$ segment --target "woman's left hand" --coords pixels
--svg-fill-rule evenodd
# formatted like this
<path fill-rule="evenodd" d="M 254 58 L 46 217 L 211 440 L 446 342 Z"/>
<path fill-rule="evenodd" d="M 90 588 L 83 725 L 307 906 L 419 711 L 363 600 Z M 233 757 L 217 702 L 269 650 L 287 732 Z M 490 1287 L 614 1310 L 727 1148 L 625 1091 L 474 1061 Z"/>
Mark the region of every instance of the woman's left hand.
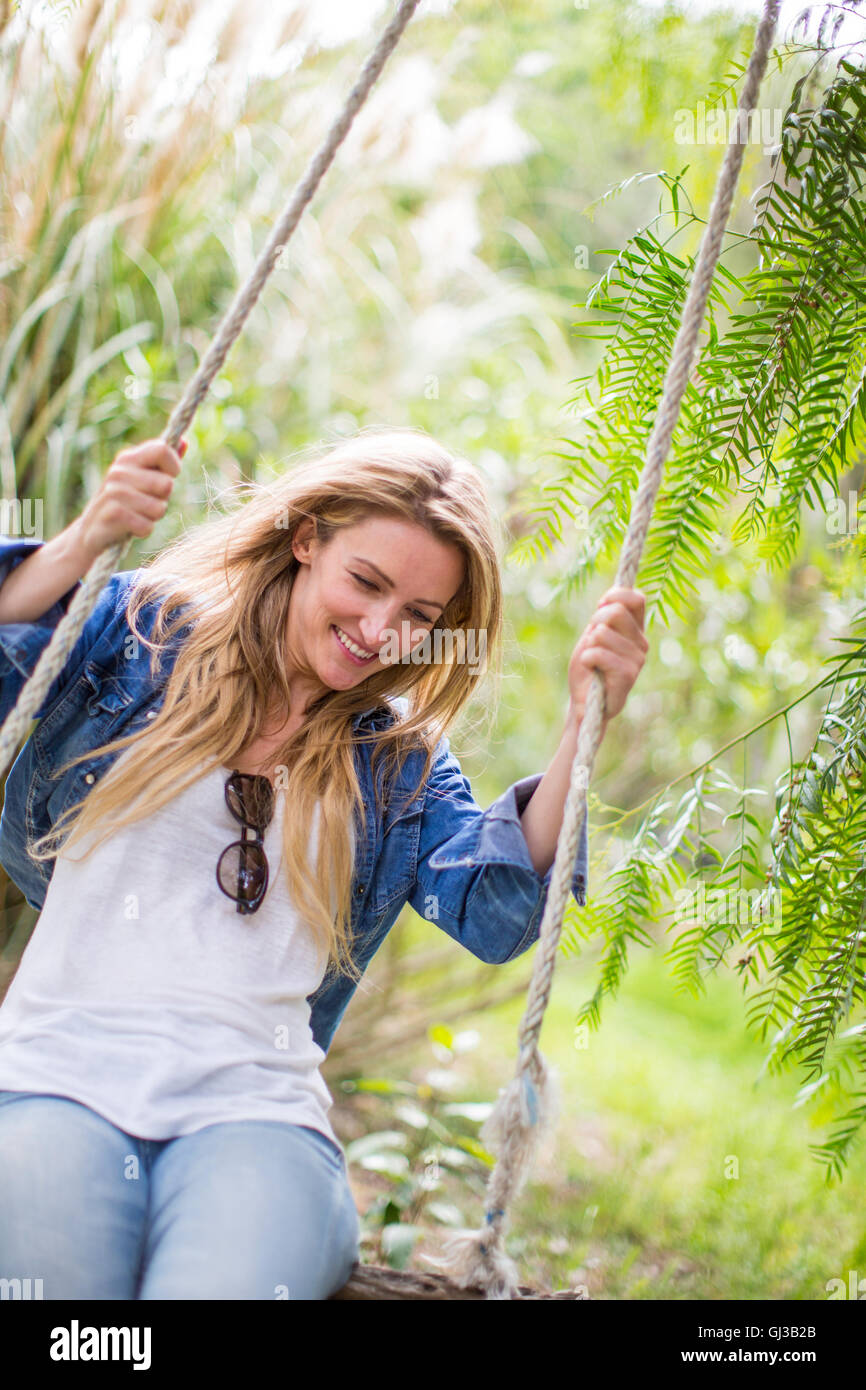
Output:
<path fill-rule="evenodd" d="M 631 588 L 613 587 L 601 597 L 595 613 L 577 644 L 569 661 L 568 674 L 571 701 L 569 714 L 577 723 L 583 718 L 593 667 L 601 668 L 605 687 L 605 724 L 622 710 L 628 695 L 644 664 L 649 644 L 643 632 L 646 599 L 642 592 Z"/>

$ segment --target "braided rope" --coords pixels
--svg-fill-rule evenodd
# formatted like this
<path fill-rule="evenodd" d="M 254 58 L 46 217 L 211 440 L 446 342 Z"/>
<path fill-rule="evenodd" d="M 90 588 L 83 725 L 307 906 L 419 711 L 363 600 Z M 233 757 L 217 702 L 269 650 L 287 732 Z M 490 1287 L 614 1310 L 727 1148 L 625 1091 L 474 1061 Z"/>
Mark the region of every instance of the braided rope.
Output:
<path fill-rule="evenodd" d="M 295 188 L 246 281 L 226 313 L 204 358 L 171 416 L 161 438 L 175 449 L 228 355 L 264 285 L 357 115 L 418 5 L 419 0 L 401 0 L 396 11 L 364 65 L 344 105 Z M 0 778 L 4 778 L 14 757 L 55 678 L 60 674 L 104 587 L 113 574 L 129 541 L 126 537 L 103 550 L 92 563 L 8 717 L 0 731 Z"/>
<path fill-rule="evenodd" d="M 539 1036 L 552 985 L 557 949 L 586 811 L 586 791 L 601 740 L 605 693 L 602 672 L 594 667 L 578 739 L 524 1015 L 518 1032 L 519 1055 L 513 1080 L 500 1093 L 496 1106 L 480 1132 L 484 1140 L 501 1149 L 487 1185 L 484 1228 L 454 1234 L 440 1259 L 427 1258 L 462 1287 L 481 1286 L 492 1299 L 511 1299 L 517 1291 L 517 1269 L 503 1247 L 508 1207 L 526 1180 L 541 1132 L 552 1122 L 558 1110 L 558 1081 L 538 1050 Z M 779 0 L 765 0 L 737 111 L 735 132 L 726 150 L 713 201 L 665 379 L 662 398 L 647 447 L 647 454 L 618 568 L 616 586 L 633 586 L 680 407 L 698 346 L 698 337 L 743 159 L 748 122 L 764 74 L 777 23 Z"/>

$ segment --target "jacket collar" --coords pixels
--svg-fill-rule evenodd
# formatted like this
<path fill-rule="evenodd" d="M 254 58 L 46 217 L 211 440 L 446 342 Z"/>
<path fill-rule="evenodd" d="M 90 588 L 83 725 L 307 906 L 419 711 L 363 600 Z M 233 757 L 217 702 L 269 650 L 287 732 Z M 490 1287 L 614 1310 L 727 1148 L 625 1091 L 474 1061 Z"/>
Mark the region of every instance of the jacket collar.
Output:
<path fill-rule="evenodd" d="M 358 728 L 362 723 L 378 716 L 391 717 L 393 713 L 408 713 L 408 700 L 406 696 L 398 696 L 392 697 L 386 696 L 381 698 L 376 702 L 353 716 L 352 725 L 353 730 Z"/>
<path fill-rule="evenodd" d="M 352 728 L 356 729 L 373 714 L 378 711 L 384 711 L 384 707 L 381 703 L 377 703 L 366 708 L 355 715 L 352 721 Z"/>

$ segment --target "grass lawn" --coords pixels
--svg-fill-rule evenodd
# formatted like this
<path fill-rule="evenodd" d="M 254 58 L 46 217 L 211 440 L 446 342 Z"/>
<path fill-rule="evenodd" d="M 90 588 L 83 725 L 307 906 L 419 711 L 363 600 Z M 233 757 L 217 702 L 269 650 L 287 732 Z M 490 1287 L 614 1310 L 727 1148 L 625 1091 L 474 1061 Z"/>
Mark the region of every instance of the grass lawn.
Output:
<path fill-rule="evenodd" d="M 801 1079 L 796 1072 L 759 1078 L 764 1046 L 747 1035 L 740 983 L 727 976 L 710 977 L 708 995 L 699 1001 L 676 993 L 660 952 L 635 954 L 620 998 L 604 1007 L 601 1031 L 588 1034 L 585 1047 L 575 1047 L 574 1014 L 595 983 L 591 964 L 561 960 L 542 1034 L 542 1053 L 559 1073 L 562 1111 L 554 1139 L 548 1138 L 512 1216 L 508 1245 L 528 1283 L 556 1288 L 583 1283 L 595 1299 L 674 1299 L 825 1300 L 828 1279 L 866 1276 L 863 1210 L 866 1197 L 866 1143 L 859 1146 L 841 1184 L 826 1185 L 824 1166 L 808 1150 L 828 1137 L 804 1109 L 790 1109 Z M 484 1040 L 459 1060 L 467 1097 L 492 1100 L 512 1074 L 521 999 L 461 1021 L 461 1028 L 478 1028 Z M 417 1079 L 430 1059 L 420 1048 L 407 1061 L 407 1074 Z M 481 1206 L 473 1200 L 463 1201 L 472 1225 L 481 1219 Z M 440 1248 L 425 1241 L 417 1250 Z"/>

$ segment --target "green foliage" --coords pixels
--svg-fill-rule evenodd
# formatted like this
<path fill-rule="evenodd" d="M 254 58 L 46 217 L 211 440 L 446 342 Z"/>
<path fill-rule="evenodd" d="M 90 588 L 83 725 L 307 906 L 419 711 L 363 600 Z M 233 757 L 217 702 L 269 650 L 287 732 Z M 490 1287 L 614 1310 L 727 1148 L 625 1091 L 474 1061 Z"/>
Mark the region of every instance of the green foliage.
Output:
<path fill-rule="evenodd" d="M 452 1101 L 448 1096 L 459 1079 L 459 1057 L 478 1042 L 478 1033 L 453 1034 L 443 1023 L 428 1028 L 429 1051 L 434 1065 L 426 1069 L 423 1080 L 415 1082 L 378 1077 L 348 1076 L 339 1085 L 344 1095 L 377 1098 L 375 1107 L 366 1106 L 368 1132 L 346 1145 L 347 1158 L 355 1170 L 376 1174 L 383 1187 L 366 1207 L 362 1223 L 362 1242 L 371 1260 L 400 1269 L 406 1267 L 426 1223 L 448 1228 L 468 1226 L 472 1219 L 462 1204 L 467 1195 L 482 1198 L 486 1176 L 495 1161 L 475 1136 L 474 1127 L 486 1118 L 492 1106 L 477 1100 Z"/>
<path fill-rule="evenodd" d="M 730 540 L 739 548 L 753 542 L 768 569 L 790 565 L 799 551 L 802 501 L 828 518 L 845 469 L 862 461 L 866 439 L 866 205 L 866 76 L 860 65 L 842 57 L 825 85 L 809 70 L 794 82 L 769 180 L 757 191 L 755 220 L 747 233 L 730 232 L 711 292 L 703 339 L 687 388 L 636 584 L 646 593 L 652 619 L 688 613 L 730 523 Z M 761 813 L 767 790 L 738 784 L 707 760 L 674 810 L 660 792 L 609 879 L 609 891 L 570 925 L 567 947 L 603 934 L 598 986 L 577 1016 L 598 1027 L 602 997 L 617 992 L 626 969 L 629 942 L 648 947 L 647 926 L 664 917 L 664 899 L 686 883 L 714 890 L 723 913 L 700 913 L 670 947 L 671 968 L 682 987 L 696 989 L 735 945 L 743 979 L 763 982 L 749 1009 L 749 1022 L 778 1029 L 767 1065 L 800 1062 L 811 1090 L 858 1102 L 838 1120 L 838 1132 L 818 1152 L 837 1176 L 866 1119 L 865 1093 L 847 1090 L 842 1077 L 866 1076 L 866 1025 L 858 1021 L 843 1033 L 831 1063 L 831 1046 L 842 1023 L 863 1015 L 866 957 L 865 799 L 861 780 L 866 721 L 863 690 L 866 637 L 855 618 L 849 650 L 826 681 L 834 690 L 809 756 L 791 762 L 776 795 L 776 821 Z M 605 342 L 604 356 L 595 373 L 576 382 L 580 437 L 566 440 L 564 474 L 541 488 L 539 505 L 527 507 L 537 528 L 517 543 L 517 558 L 539 557 L 563 538 L 564 520 L 582 506 L 590 522 L 563 585 L 579 587 L 613 564 L 621 547 L 695 258 L 672 248 L 700 222 L 685 192 L 688 166 L 673 175 L 660 171 L 660 214 L 631 238 L 587 297 L 587 308 L 604 317 L 584 318 L 577 327 L 581 339 Z M 742 891 L 755 897 L 751 928 L 728 906 Z M 783 892 L 782 923 L 771 910 L 772 892 Z M 725 855 L 709 839 L 727 828 Z M 717 870 L 707 881 L 693 873 L 709 865 Z M 742 512 L 729 523 L 730 509 L 746 500 Z M 706 816 L 715 817 L 713 830 L 700 829 Z M 730 810 L 709 797 L 734 799 Z"/>
<path fill-rule="evenodd" d="M 711 292 L 704 337 L 688 387 L 638 578 L 662 620 L 670 608 L 681 615 L 695 597 L 694 577 L 703 572 L 732 498 L 746 496 L 749 502 L 731 530 L 735 542 L 763 533 L 766 559 L 777 565 L 791 561 L 797 544 L 801 501 L 823 507 L 822 481 L 835 491 L 842 468 L 859 456 L 866 433 L 866 355 L 862 308 L 866 294 L 866 229 L 862 172 L 866 167 L 866 87 L 862 70 L 843 60 L 818 109 L 803 110 L 805 76 L 795 84 L 772 177 L 757 196 L 757 217 L 748 235 L 731 234 L 726 251 L 742 257 L 747 245 L 757 263 L 739 276 L 721 260 Z M 515 551 L 537 555 L 561 536 L 562 512 L 570 516 L 576 483 L 593 494 L 588 534 L 565 581 L 583 584 L 594 569 L 613 562 L 622 541 L 695 258 L 675 255 L 670 244 L 699 223 L 695 211 L 681 209 L 687 166 L 677 174 L 657 173 L 670 203 L 620 251 L 587 299 L 587 306 L 616 317 L 588 318 L 577 325 L 581 338 L 606 342 L 605 357 L 593 378 L 579 378 L 580 392 L 572 400 L 585 424 L 584 438 L 564 441 L 573 447 L 564 478 L 546 485 L 544 505 L 530 509 L 539 526 Z M 661 236 L 654 225 L 670 218 L 673 230 Z"/>
<path fill-rule="evenodd" d="M 820 1099 L 799 1105 L 795 1076 L 762 1071 L 762 1043 L 742 1027 L 742 1001 L 736 972 L 718 970 L 708 994 L 673 993 L 663 947 L 655 944 L 653 950 L 636 953 L 615 1003 L 609 1001 L 602 1029 L 575 1035 L 573 999 L 591 991 L 596 968 L 593 957 L 561 963 L 544 1025 L 543 1051 L 556 1059 L 562 1086 L 562 1112 L 546 1160 L 541 1154 L 526 1189 L 513 1208 L 513 1233 L 525 1246 L 520 1262 L 528 1283 L 553 1289 L 584 1284 L 592 1300 L 774 1300 L 786 1303 L 827 1299 L 831 1278 L 864 1277 L 862 1207 L 866 1193 L 866 1145 L 851 1154 L 843 1185 L 827 1186 L 821 1166 L 808 1160 L 808 1146 L 828 1116 Z M 499 1060 L 495 1080 L 508 1080 L 508 1058 L 523 1006 L 516 1000 L 485 1023 L 487 1051 Z"/>

